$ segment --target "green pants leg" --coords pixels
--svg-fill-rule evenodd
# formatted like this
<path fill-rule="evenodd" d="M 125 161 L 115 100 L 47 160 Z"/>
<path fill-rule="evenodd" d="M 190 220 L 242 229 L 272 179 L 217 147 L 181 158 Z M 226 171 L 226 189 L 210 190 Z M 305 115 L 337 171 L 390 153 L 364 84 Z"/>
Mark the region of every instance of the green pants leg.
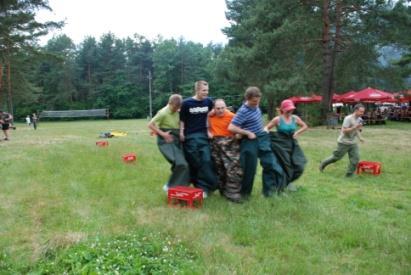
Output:
<path fill-rule="evenodd" d="M 240 161 L 241 167 L 243 171 L 243 177 L 241 183 L 241 195 L 248 196 L 252 193 L 253 183 L 257 168 L 258 148 L 258 139 L 252 139 L 244 138 L 241 140 L 240 151 Z"/>
<path fill-rule="evenodd" d="M 351 174 L 355 171 L 357 164 L 359 160 L 359 154 L 358 145 L 356 144 L 348 144 L 338 143 L 337 149 L 335 150 L 331 156 L 324 160 L 323 160 L 321 164 L 322 168 L 324 168 L 330 164 L 340 160 L 347 152 L 349 155 L 350 162 L 347 169 L 347 174 Z"/>
<path fill-rule="evenodd" d="M 217 177 L 213 165 L 211 157 L 211 152 L 209 143 L 207 135 L 202 133 L 195 133 L 186 136 L 184 144 L 184 151 L 186 159 L 189 164 L 190 170 L 190 174 L 196 186 L 202 189 L 207 192 L 213 192 L 217 187 Z"/>
<path fill-rule="evenodd" d="M 260 163 L 263 169 L 262 174 L 262 179 L 263 187 L 262 189 L 263 195 L 267 197 L 272 195 L 273 193 L 280 192 L 285 188 L 287 182 L 285 173 L 278 161 L 271 148 L 271 142 L 269 134 L 263 133 L 257 137 L 258 141 L 258 156 L 260 159 Z"/>
<path fill-rule="evenodd" d="M 350 146 L 348 150 L 349 162 L 350 160 L 349 164 L 347 168 L 347 174 L 353 174 L 355 171 L 360 158 L 359 153 L 359 149 L 357 144 L 354 144 Z"/>
<path fill-rule="evenodd" d="M 168 186 L 185 185 L 189 185 L 189 168 L 188 164 L 185 159 L 181 145 L 178 139 L 178 137 L 174 136 L 174 142 L 170 143 L 166 143 L 161 137 L 158 137 L 158 145 L 159 149 L 162 154 L 171 165 L 171 170 L 172 172 L 169 178 L 168 182 Z"/>

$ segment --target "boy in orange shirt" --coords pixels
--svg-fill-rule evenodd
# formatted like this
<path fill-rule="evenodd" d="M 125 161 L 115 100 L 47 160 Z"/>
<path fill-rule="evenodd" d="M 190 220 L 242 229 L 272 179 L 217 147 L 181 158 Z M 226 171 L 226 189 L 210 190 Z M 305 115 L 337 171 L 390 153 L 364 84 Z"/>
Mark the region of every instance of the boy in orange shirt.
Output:
<path fill-rule="evenodd" d="M 233 133 L 228 130 L 228 126 L 234 116 L 233 113 L 226 109 L 226 105 L 223 99 L 217 99 L 214 103 L 214 115 L 209 117 L 209 136 L 211 139 L 212 156 L 216 167 L 218 178 L 218 182 L 221 194 L 229 200 L 234 202 L 241 203 L 241 186 L 242 172 L 240 164 L 240 146 L 238 141 L 235 137 Z"/>

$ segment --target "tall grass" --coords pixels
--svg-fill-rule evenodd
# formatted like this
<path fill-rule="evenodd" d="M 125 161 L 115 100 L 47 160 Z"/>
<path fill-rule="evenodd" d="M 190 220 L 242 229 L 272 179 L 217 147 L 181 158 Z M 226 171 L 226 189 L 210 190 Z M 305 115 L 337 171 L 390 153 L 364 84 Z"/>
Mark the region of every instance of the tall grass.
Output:
<path fill-rule="evenodd" d="M 206 199 L 203 209 L 193 211 L 167 207 L 166 196 L 161 188 L 169 176 L 169 166 L 157 150 L 154 138 L 149 135 L 144 119 L 119 121 L 43 122 L 36 131 L 21 124 L 11 134 L 11 141 L 0 141 L 0 248 L 3 252 L 0 262 L 3 273 L 24 273 L 36 270 L 39 262 L 47 261 L 48 254 L 63 255 L 67 249 L 80 247 L 98 237 L 114 239 L 135 232 L 153 232 L 179 240 L 195 255 L 193 265 L 198 266 L 199 273 L 216 274 L 321 273 L 409 274 L 411 270 L 411 213 L 411 123 L 393 123 L 383 126 L 366 127 L 363 133 L 366 142 L 360 145 L 361 159 L 383 162 L 383 172 L 379 177 L 366 174 L 350 179 L 344 178 L 348 158 L 327 167 L 324 173 L 319 173 L 317 164 L 335 149 L 338 131 L 321 128 L 311 129 L 299 139 L 309 161 L 305 174 L 298 180 L 299 192 L 268 199 L 261 196 L 261 173 L 256 177 L 250 202 L 240 205 L 227 202 L 217 193 Z M 108 148 L 100 148 L 95 145 L 100 132 L 111 130 L 128 131 L 128 136 L 109 139 Z M 124 164 L 121 159 L 122 153 L 134 152 L 138 155 L 136 164 Z"/>

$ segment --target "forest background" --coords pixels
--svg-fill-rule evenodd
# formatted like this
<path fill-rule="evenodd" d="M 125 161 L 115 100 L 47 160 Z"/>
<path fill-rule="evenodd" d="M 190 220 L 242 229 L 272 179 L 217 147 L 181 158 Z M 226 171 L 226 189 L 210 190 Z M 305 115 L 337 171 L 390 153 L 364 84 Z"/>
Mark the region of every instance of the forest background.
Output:
<path fill-rule="evenodd" d="M 177 39 L 165 39 L 160 36 L 152 41 L 138 34 L 122 39 L 109 32 L 99 37 L 87 37 L 77 45 L 65 34 L 55 36 L 42 47 L 38 39 L 50 30 L 63 26 L 64 22 L 37 22 L 35 15 L 41 9 L 51 9 L 45 0 L 5 0 L 0 2 L 0 109 L 13 113 L 16 120 L 21 119 L 30 113 L 45 110 L 108 108 L 112 118 L 141 118 L 149 116 L 149 92 L 151 83 L 154 111 L 163 106 L 171 93 L 179 93 L 186 97 L 192 95 L 194 81 L 205 78 L 210 84 L 210 95 L 215 98 L 221 97 L 236 108 L 241 104 L 244 90 L 249 85 L 259 86 L 264 94 L 263 108 L 271 118 L 280 101 L 290 96 L 318 94 L 323 95 L 322 106 L 315 111 L 325 113 L 331 108 L 331 96 L 333 92 L 341 93 L 370 86 L 393 92 L 411 89 L 411 12 L 410 1 L 348 0 L 295 0 L 283 1 L 261 0 L 227 0 L 227 18 L 231 25 L 222 30 L 229 39 L 227 45 L 209 43 L 205 45 L 186 40 L 182 37 Z"/>

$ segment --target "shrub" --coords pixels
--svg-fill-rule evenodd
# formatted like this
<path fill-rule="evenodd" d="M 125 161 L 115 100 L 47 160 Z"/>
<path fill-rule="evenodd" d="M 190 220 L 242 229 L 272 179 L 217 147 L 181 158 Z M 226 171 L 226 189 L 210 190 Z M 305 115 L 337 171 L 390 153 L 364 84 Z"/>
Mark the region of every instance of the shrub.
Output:
<path fill-rule="evenodd" d="M 147 233 L 141 232 L 114 238 L 96 238 L 95 240 L 79 244 L 63 251 L 51 251 L 41 260 L 33 271 L 40 274 L 135 274 L 188 274 L 199 273 L 194 262 L 196 257 L 180 240 L 176 240 L 167 235 L 156 233 Z"/>

